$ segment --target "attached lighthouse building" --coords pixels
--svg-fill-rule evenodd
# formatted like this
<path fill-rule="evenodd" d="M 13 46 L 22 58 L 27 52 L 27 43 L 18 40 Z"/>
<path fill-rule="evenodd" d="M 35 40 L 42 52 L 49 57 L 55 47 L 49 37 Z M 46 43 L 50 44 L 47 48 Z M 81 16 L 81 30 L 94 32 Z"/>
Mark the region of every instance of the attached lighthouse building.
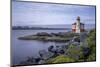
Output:
<path fill-rule="evenodd" d="M 84 24 L 80 22 L 80 17 L 78 16 L 76 20 L 78 20 L 76 22 L 72 24 L 72 32 L 77 33 L 85 32 L 84 31 Z"/>

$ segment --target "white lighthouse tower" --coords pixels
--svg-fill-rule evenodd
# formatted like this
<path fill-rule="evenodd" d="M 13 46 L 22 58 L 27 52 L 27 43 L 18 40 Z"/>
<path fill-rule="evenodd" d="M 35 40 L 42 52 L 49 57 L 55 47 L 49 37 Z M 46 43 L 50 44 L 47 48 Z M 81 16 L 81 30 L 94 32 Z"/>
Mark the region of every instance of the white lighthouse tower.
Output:
<path fill-rule="evenodd" d="M 84 31 L 84 24 L 80 22 L 80 17 L 78 16 L 75 23 L 72 24 L 72 32 L 77 33 L 85 32 Z"/>
<path fill-rule="evenodd" d="M 80 33 L 81 32 L 80 29 L 80 17 L 78 16 L 76 20 L 77 20 L 76 23 L 76 33 Z"/>

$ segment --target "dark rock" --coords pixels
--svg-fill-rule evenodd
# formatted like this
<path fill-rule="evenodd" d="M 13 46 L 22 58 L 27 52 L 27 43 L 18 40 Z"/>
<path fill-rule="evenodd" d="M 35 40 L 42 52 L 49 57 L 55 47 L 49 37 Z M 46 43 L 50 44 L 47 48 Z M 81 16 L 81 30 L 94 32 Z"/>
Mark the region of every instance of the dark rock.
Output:
<path fill-rule="evenodd" d="M 54 47 L 55 46 L 50 46 L 49 48 L 48 46 L 48 51 L 52 52 L 52 50 Z"/>
<path fill-rule="evenodd" d="M 40 50 L 39 53 L 41 59 L 44 60 L 48 59 L 54 55 L 54 53 L 45 51 L 46 50 Z"/>
<path fill-rule="evenodd" d="M 35 62 L 38 63 L 41 59 L 42 58 L 35 58 Z"/>
<path fill-rule="evenodd" d="M 38 36 L 51 36 L 51 35 L 45 32 L 41 32 L 36 34 Z"/>
<path fill-rule="evenodd" d="M 90 53 L 90 49 L 88 47 L 84 47 L 83 49 L 83 53 L 86 58 Z"/>
<path fill-rule="evenodd" d="M 51 33 L 52 36 L 59 36 L 59 34 L 57 33 Z"/>

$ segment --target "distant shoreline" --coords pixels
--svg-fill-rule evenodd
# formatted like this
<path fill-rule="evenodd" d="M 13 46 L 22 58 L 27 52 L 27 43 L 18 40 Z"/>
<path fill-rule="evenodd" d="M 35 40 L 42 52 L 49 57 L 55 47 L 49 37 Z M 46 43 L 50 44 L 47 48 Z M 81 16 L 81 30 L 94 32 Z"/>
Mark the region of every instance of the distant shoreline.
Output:
<path fill-rule="evenodd" d="M 11 29 L 14 30 L 72 30 L 70 29 Z"/>
<path fill-rule="evenodd" d="M 19 27 L 21 28 L 17 27 L 13 27 L 12 30 L 71 30 L 71 28 L 45 28 L 37 27 L 27 28 L 23 28 Z"/>

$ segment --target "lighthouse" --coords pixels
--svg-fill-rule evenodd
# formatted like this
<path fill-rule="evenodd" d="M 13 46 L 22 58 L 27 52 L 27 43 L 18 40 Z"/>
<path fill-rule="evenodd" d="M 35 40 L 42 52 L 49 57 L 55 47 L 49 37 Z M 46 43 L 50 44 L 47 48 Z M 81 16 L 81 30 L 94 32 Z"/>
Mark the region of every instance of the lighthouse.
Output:
<path fill-rule="evenodd" d="M 75 23 L 72 24 L 72 32 L 77 33 L 85 32 L 84 31 L 84 24 L 80 22 L 80 17 L 78 16 Z"/>

